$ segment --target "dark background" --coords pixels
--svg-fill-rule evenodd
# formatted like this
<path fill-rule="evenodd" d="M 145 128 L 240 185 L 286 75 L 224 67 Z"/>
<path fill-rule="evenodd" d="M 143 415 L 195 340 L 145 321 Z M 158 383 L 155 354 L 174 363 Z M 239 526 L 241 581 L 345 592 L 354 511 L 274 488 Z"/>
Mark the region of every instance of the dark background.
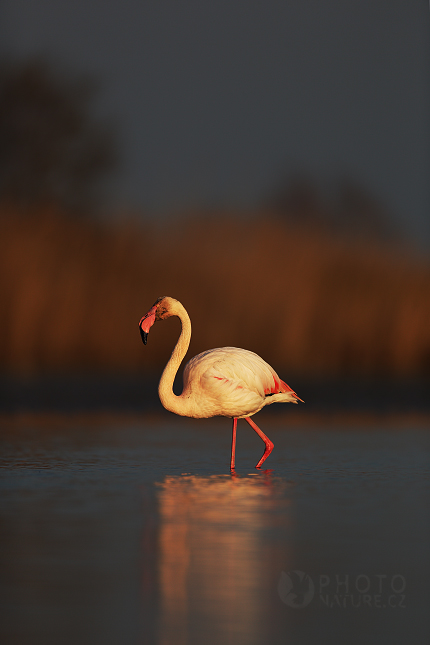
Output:
<path fill-rule="evenodd" d="M 145 349 L 140 343 L 136 323 L 161 293 L 181 299 L 193 319 L 193 336 L 188 357 L 213 346 L 233 345 L 258 351 L 288 382 L 308 385 L 304 398 L 341 408 L 350 400 L 358 407 L 423 410 L 430 367 L 429 166 L 429 51 L 427 3 L 390 1 L 304 2 L 46 2 L 2 2 L 0 92 L 0 368 L 4 384 L 1 404 L 4 410 L 78 405 L 147 405 L 131 384 L 139 373 L 151 392 L 179 332 L 173 323 L 157 327 Z M 335 381 L 350 390 L 335 398 L 327 394 Z"/>
<path fill-rule="evenodd" d="M 93 110 L 117 123 L 122 162 L 109 184 L 108 211 L 130 206 L 150 214 L 199 206 L 257 208 L 277 185 L 298 172 L 311 175 L 330 199 L 336 195 L 338 181 L 347 177 L 381 202 L 397 225 L 428 251 L 430 241 L 429 204 L 429 72 L 428 3 L 424 0 L 277 1 L 140 2 L 133 0 L 110 2 L 4 0 L 1 10 L 1 53 L 7 57 L 26 59 L 42 54 L 64 72 L 90 73 L 102 86 Z"/>

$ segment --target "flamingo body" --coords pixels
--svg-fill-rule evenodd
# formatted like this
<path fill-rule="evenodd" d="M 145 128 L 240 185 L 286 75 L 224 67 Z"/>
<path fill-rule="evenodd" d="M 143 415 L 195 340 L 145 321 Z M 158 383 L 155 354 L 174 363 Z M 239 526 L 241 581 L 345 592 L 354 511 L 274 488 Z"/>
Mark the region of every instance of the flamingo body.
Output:
<path fill-rule="evenodd" d="M 266 405 L 276 402 L 290 402 L 297 403 L 297 397 L 288 385 L 283 382 L 271 366 L 255 353 L 244 349 L 233 347 L 224 347 L 206 351 L 192 358 L 184 368 L 184 395 L 190 397 L 194 403 L 190 416 L 197 418 L 206 418 L 214 416 L 224 416 L 232 418 L 244 418 L 254 415 Z"/>
<path fill-rule="evenodd" d="M 215 416 L 223 416 L 233 418 L 233 430 L 231 460 L 231 471 L 235 469 L 235 452 L 237 419 L 244 418 L 265 442 L 265 452 L 256 467 L 259 468 L 273 449 L 273 444 L 250 418 L 265 406 L 277 402 L 289 402 L 296 403 L 301 400 L 297 395 L 260 356 L 250 351 L 233 347 L 225 347 L 208 350 L 192 358 L 184 368 L 184 386 L 181 395 L 177 396 L 173 391 L 174 378 L 189 346 L 191 335 L 191 322 L 186 310 L 179 301 L 169 297 L 160 297 L 139 323 L 142 339 L 145 345 L 149 331 L 154 323 L 172 316 L 178 316 L 182 324 L 181 334 L 161 377 L 158 390 L 161 402 L 166 409 L 179 415 L 197 418 L 207 418 Z"/>

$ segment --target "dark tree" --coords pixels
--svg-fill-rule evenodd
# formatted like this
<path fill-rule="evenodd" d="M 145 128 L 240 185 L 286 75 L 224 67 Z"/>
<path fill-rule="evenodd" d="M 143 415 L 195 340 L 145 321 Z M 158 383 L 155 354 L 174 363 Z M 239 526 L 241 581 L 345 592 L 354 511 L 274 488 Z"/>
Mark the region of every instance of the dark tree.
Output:
<path fill-rule="evenodd" d="M 90 114 L 90 104 L 94 94 L 94 84 L 86 79 L 74 79 L 66 75 L 61 75 L 46 62 L 39 60 L 18 64 L 4 64 L 0 66 L 0 199 L 18 202 L 23 208 L 46 203 L 53 203 L 71 211 L 87 210 L 94 206 L 99 182 L 103 175 L 114 167 L 116 158 L 112 129 L 95 121 Z"/>
<path fill-rule="evenodd" d="M 397 229 L 390 219 L 386 209 L 370 192 L 365 190 L 357 183 L 346 178 L 337 181 L 331 198 L 323 193 L 315 181 L 305 175 L 298 175 L 285 178 L 275 186 L 268 198 L 265 205 L 287 221 L 324 228 L 331 233 L 345 234 L 351 236 L 358 236 L 383 240 L 393 240 L 398 239 Z"/>
<path fill-rule="evenodd" d="M 298 173 L 290 177 L 283 177 L 272 189 L 268 199 L 266 201 L 266 205 L 272 210 L 288 220 L 305 224 L 309 224 L 320 223 L 326 221 L 327 215 L 324 203 L 317 185 L 309 176 Z"/>

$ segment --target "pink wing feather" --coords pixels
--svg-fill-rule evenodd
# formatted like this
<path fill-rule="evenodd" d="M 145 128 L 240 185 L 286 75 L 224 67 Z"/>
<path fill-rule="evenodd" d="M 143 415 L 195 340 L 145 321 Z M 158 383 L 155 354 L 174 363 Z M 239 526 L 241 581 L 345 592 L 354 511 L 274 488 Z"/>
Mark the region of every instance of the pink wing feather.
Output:
<path fill-rule="evenodd" d="M 297 399 L 303 402 L 289 385 L 280 379 L 278 375 L 273 370 L 272 374 L 273 378 L 273 383 L 265 385 L 264 390 L 265 395 L 269 395 L 274 394 L 291 392 Z"/>

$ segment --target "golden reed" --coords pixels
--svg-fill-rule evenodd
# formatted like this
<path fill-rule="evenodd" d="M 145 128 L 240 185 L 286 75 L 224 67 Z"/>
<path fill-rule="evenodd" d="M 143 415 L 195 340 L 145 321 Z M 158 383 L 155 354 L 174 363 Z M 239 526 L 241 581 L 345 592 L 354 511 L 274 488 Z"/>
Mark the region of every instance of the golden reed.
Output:
<path fill-rule="evenodd" d="M 282 373 L 312 375 L 372 374 L 419 375 L 430 373 L 430 267 L 404 252 L 373 242 L 337 239 L 319 230 L 294 226 L 264 213 L 247 219 L 227 214 L 184 218 L 144 226 L 130 221 L 103 224 L 92 221 L 68 218 L 48 208 L 26 216 L 5 205 L 0 212 L 0 370 L 18 372 L 99 369 L 114 371 L 158 367 L 169 357 L 179 331 L 176 321 L 157 326 L 146 348 L 141 345 L 137 321 L 159 295 L 170 295 L 183 302 L 191 316 L 193 332 L 189 356 L 209 348 L 226 345 L 243 347 L 257 352 Z"/>

